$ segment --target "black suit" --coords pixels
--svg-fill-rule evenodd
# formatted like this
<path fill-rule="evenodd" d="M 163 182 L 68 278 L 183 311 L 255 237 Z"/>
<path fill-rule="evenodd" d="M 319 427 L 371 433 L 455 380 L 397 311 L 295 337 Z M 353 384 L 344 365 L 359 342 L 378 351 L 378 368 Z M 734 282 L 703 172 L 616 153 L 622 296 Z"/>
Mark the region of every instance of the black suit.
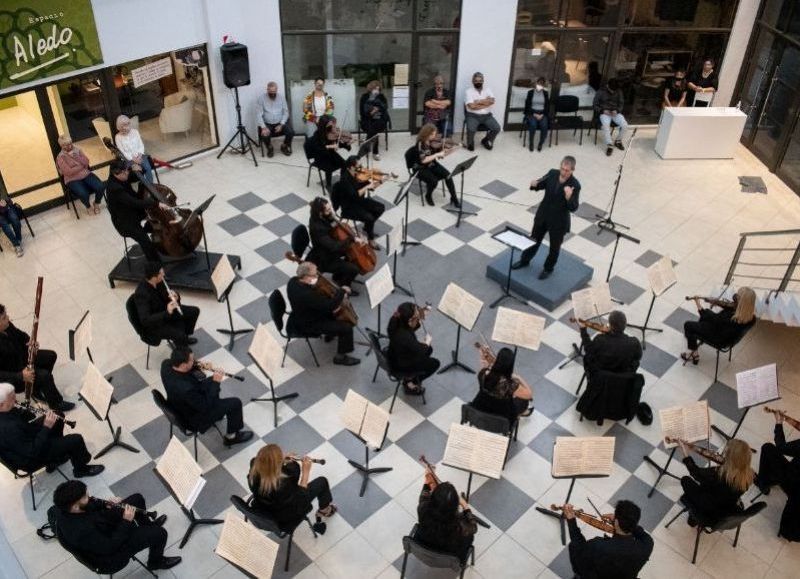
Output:
<path fill-rule="evenodd" d="M 0 413 L 0 457 L 11 466 L 30 471 L 52 464 L 57 465 L 68 459 L 72 462 L 73 468 L 80 469 L 86 466 L 91 457 L 80 434 L 63 435 L 64 421 L 57 420 L 51 429 L 45 428 L 42 423 L 43 417 L 30 424 L 32 414 L 18 409 L 13 409 L 8 412 Z"/>
<path fill-rule="evenodd" d="M 298 277 L 293 277 L 287 284 L 287 294 L 291 307 L 291 311 L 287 323 L 287 329 L 290 334 L 301 335 L 325 335 L 338 337 L 337 354 L 341 355 L 353 352 L 353 326 L 346 322 L 334 319 L 334 312 L 341 304 L 345 296 L 344 291 L 339 289 L 335 295 L 330 298 L 326 297 L 313 287 L 300 281 Z"/>
<path fill-rule="evenodd" d="M 353 241 L 348 239 L 343 241 L 336 240 L 331 235 L 332 221 L 316 216 L 312 216 L 309 223 L 309 234 L 312 246 L 307 259 L 317 265 L 320 272 L 332 273 L 333 280 L 336 284 L 350 287 L 354 279 L 359 273 L 359 267 L 346 259 L 346 249 Z"/>
<path fill-rule="evenodd" d="M 590 338 L 586 328 L 582 326 L 581 331 L 582 344 L 585 352 L 584 359 L 584 367 L 588 373 L 593 373 L 599 370 L 604 370 L 609 372 L 622 373 L 634 372 L 638 369 L 642 354 L 642 348 L 639 340 L 624 333 L 598 333 L 594 338 Z"/>
<path fill-rule="evenodd" d="M 141 247 L 145 255 L 149 261 L 160 262 L 160 257 L 157 249 L 151 240 L 146 230 L 141 224 L 147 217 L 145 210 L 157 206 L 158 202 L 148 195 L 140 196 L 134 191 L 129 181 L 121 181 L 111 174 L 107 182 L 106 194 L 108 207 L 112 223 L 121 236 L 133 238 Z"/>
<path fill-rule="evenodd" d="M 650 557 L 654 544 L 653 539 L 641 527 L 637 527 L 631 535 L 614 535 L 610 537 L 597 537 L 587 541 L 579 528 L 575 519 L 568 519 L 568 526 L 570 535 L 569 554 L 573 570 L 580 579 L 635 579 Z"/>
<path fill-rule="evenodd" d="M 241 400 L 235 397 L 227 398 L 220 398 L 220 385 L 210 377 L 206 377 L 201 370 L 193 370 L 186 373 L 179 372 L 173 368 L 170 360 L 163 360 L 161 368 L 161 378 L 167 394 L 167 400 L 181 418 L 195 431 L 204 432 L 223 417 L 227 417 L 227 434 L 235 434 L 244 427 Z"/>
<path fill-rule="evenodd" d="M 340 180 L 334 185 L 331 198 L 334 202 L 334 207 L 341 206 L 341 214 L 343 218 L 362 222 L 368 239 L 374 239 L 374 224 L 386 210 L 384 204 L 368 197 L 359 195 L 358 190 L 366 184 L 358 184 L 348 170 L 342 172 Z"/>
<path fill-rule="evenodd" d="M 13 385 L 16 392 L 24 392 L 24 384 L 21 371 L 27 366 L 28 352 L 28 344 L 30 336 L 9 322 L 9 325 L 5 332 L 0 332 L 0 382 L 7 382 Z M 52 373 L 57 357 L 56 351 L 39 349 L 37 353 L 34 362 L 35 375 L 33 389 L 34 396 L 42 399 L 52 408 L 58 408 L 63 398 L 54 383 Z"/>
<path fill-rule="evenodd" d="M 166 529 L 155 525 L 145 516 L 138 513 L 132 522 L 122 518 L 123 508 L 109 508 L 100 501 L 90 499 L 84 512 L 78 513 L 65 512 L 58 508 L 54 508 L 56 529 L 59 535 L 70 552 L 74 551 L 101 567 L 111 567 L 125 563 L 134 555 L 145 548 L 149 548 L 148 565 L 154 565 L 161 561 L 168 536 Z M 135 494 L 123 499 L 123 503 L 144 509 L 146 504 L 141 494 Z"/>
<path fill-rule="evenodd" d="M 188 345 L 187 337 L 194 333 L 196 324 L 200 311 L 198 307 L 181 304 L 182 315 L 175 310 L 171 315 L 167 310 L 167 305 L 170 301 L 164 284 L 158 284 L 155 288 L 144 279 L 138 285 L 134 294 L 134 301 L 140 322 L 148 334 L 152 336 L 173 341 L 177 346 L 184 346 Z"/>
<path fill-rule="evenodd" d="M 575 212 L 579 205 L 579 195 L 581 187 L 579 181 L 572 175 L 563 183 L 559 183 L 560 171 L 553 168 L 530 189 L 535 190 L 545 189 L 545 193 L 535 215 L 531 236 L 535 240 L 535 245 L 523 251 L 520 260 L 525 266 L 533 259 L 546 233 L 549 232 L 550 249 L 544 265 L 545 271 L 552 271 L 556 264 L 563 238 L 570 230 L 571 222 L 570 213 Z M 571 186 L 574 190 L 568 202 L 563 194 L 565 186 Z"/>

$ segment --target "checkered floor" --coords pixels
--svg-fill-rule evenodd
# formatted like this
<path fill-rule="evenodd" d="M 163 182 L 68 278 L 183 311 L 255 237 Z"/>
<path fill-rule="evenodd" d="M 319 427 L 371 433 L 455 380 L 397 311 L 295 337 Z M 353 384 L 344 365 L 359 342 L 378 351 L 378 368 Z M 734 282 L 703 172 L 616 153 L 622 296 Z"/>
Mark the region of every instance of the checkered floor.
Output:
<path fill-rule="evenodd" d="M 272 427 L 272 405 L 249 400 L 267 393 L 267 382 L 247 354 L 250 337 L 239 338 L 230 352 L 216 328 L 228 326 L 225 308 L 204 295 L 184 298 L 203 307 L 195 354 L 245 376 L 244 382 L 225 381 L 222 393 L 244 400 L 246 425 L 257 434 L 252 444 L 227 449 L 214 429 L 200 437 L 199 460 L 208 482 L 196 504 L 197 515 L 216 518 L 230 508 L 230 495 L 245 495 L 247 464 L 264 443 L 277 443 L 286 449 L 327 459 L 313 474 L 327 476 L 340 513 L 329 521 L 328 532 L 315 540 L 304 527 L 297 532 L 289 574 L 276 567 L 275 576 L 322 577 L 396 577 L 402 560 L 401 536 L 412 528 L 423 470 L 416 457 L 424 453 L 431 462 L 441 461 L 449 425 L 460 418 L 460 405 L 473 399 L 476 389 L 475 375 L 456 369 L 427 381 L 427 403 L 400 395 L 392 413 L 386 446 L 370 459 L 373 466 L 392 466 L 395 470 L 371 478 L 364 498 L 358 498 L 361 477 L 346 460 L 363 460 L 363 446 L 343 428 L 337 413 L 349 388 L 388 408 L 394 388 L 380 371 L 374 383 L 375 358 L 357 345 L 361 365 L 351 368 L 331 366 L 334 344 L 311 341 L 322 367 L 316 368 L 306 344 L 292 341 L 284 370 L 274 377 L 277 393 L 298 392 L 300 396 L 279 407 L 279 426 Z M 553 441 L 560 435 L 604 435 L 616 437 L 615 464 L 611 477 L 578 481 L 572 501 L 583 506 L 588 495 L 602 509 L 625 497 L 643 507 L 642 525 L 656 537 L 656 552 L 641 577 L 725 576 L 735 563 L 741 577 L 781 577 L 783 561 L 798 561 L 798 549 L 774 537 L 783 496 L 778 490 L 769 497 L 770 507 L 746 530 L 735 552 L 729 536 L 703 536 L 698 568 L 688 563 L 693 535 L 684 524 L 663 530 L 663 521 L 676 512 L 680 486 L 665 478 L 650 498 L 646 497 L 657 474 L 641 457 L 666 462 L 658 425 L 580 422 L 574 408 L 581 367 L 574 362 L 560 368 L 578 335 L 567 319 L 571 313 L 568 302 L 552 312 L 532 308 L 547 321 L 539 351 L 521 351 L 516 369 L 534 388 L 535 413 L 523 420 L 501 480 L 474 479 L 471 504 L 493 527 L 477 532 L 477 564 L 468 577 L 571 577 L 567 552 L 560 542 L 557 524 L 532 508 L 564 501 L 569 481 L 554 481 L 549 475 Z M 590 146 L 554 149 L 542 161 L 521 151 L 510 134 L 493 153 L 480 152 L 480 167 L 467 177 L 466 208 L 478 212 L 456 228 L 454 215 L 438 208 L 422 208 L 418 194 L 411 194 L 408 236 L 423 243 L 397 258 L 397 284 L 414 289 L 418 301 L 437 303 L 449 281 L 456 282 L 488 304 L 501 294 L 501 287 L 484 277 L 486 262 L 504 248 L 490 237 L 508 224 L 529 230 L 534 209 L 527 182 L 558 162 L 559 154 L 579 152 L 590 159 L 576 173 L 586 192 L 564 247 L 595 268 L 594 280 L 605 280 L 614 238 L 593 224 L 608 202 L 608 188 L 589 186 L 591 176 L 610 181 L 597 167 L 605 158 Z M 792 366 L 789 335 L 778 327 L 758 325 L 731 364 L 724 360 L 719 382 L 713 383 L 713 357 L 705 350 L 700 367 L 681 366 L 682 323 L 693 314 L 682 301 L 683 292 L 710 287 L 733 248 L 718 243 L 715 267 L 704 269 L 678 241 L 658 243 L 642 210 L 630 234 L 643 236 L 641 245 L 621 243 L 610 282 L 613 296 L 621 301 L 631 323 L 643 323 L 650 301 L 644 269 L 669 252 L 684 283 L 657 300 L 649 323 L 664 333 L 648 333 L 641 370 L 647 380 L 643 398 L 657 409 L 698 399 L 708 399 L 715 424 L 730 432 L 739 418 L 732 375 L 762 359 Z M 308 202 L 320 188 L 304 186 L 305 168 L 271 163 L 256 169 L 240 158 L 202 159 L 189 171 L 164 177 L 176 189 L 207 176 L 207 187 L 219 192 L 208 228 L 210 248 L 243 255 L 242 277 L 231 294 L 235 327 L 271 324 L 266 297 L 273 289 L 283 289 L 297 266 L 285 258 L 292 228 L 307 221 Z M 123 427 L 123 439 L 142 449 L 137 455 L 117 448 L 104 458 L 105 474 L 90 481 L 90 491 L 101 496 L 144 492 L 149 504 L 169 514 L 170 543 L 179 541 L 187 522 L 151 470 L 168 443 L 169 424 L 152 403 L 150 387 L 161 388 L 157 369 L 167 349 L 153 350 L 149 371 L 144 364 L 142 344 L 129 337 L 123 342 L 95 340 L 101 369 L 112 375 L 118 404 L 111 409 L 112 420 Z M 27 504 L 24 513 L 4 506 L 3 519 L 12 548 L 28 576 L 88 576 L 87 571 L 52 544 L 42 544 L 31 532 L 44 515 Z M 214 577 L 236 576 L 238 572 L 213 553 L 220 527 L 208 527 L 199 529 L 183 551 L 185 563 L 159 576 Z M 131 288 L 90 291 L 97 325 L 119 323 L 117 333 L 132 333 L 121 314 L 110 311 L 126 298 Z M 436 355 L 446 364 L 456 343 L 456 325 L 435 311 L 426 320 Z M 363 327 L 384 326 L 395 306 L 407 299 L 397 291 L 378 309 L 370 310 L 366 292 L 353 300 Z M 472 334 L 462 335 L 459 359 L 475 368 L 479 360 L 472 344 L 479 332 L 490 336 L 495 312 L 485 307 Z M 80 407 L 75 413 L 80 428 L 94 450 L 108 442 L 108 430 Z M 769 422 L 752 415 L 742 433 L 756 447 L 770 436 Z M 59 380 L 73 393 L 85 362 L 59 365 Z M 6 503 L 28 503 L 24 484 L 3 478 Z M 388 211 L 376 230 L 383 235 L 399 220 L 403 207 Z M 629 156 L 632 167 L 641 169 L 651 159 L 643 144 Z M 464 489 L 466 474 L 440 466 L 440 475 Z M 36 483 L 46 506 L 56 479 L 48 475 Z M 409 577 L 444 577 L 411 561 Z M 382 166 L 401 155 L 403 137 L 392 137 L 392 150 Z M 777 347 L 771 354 L 752 346 L 756 336 Z M 389 205 L 397 190 L 391 183 L 377 193 Z M 657 205 L 657 191 L 647 191 L 637 202 Z M 506 171 L 509 161 L 487 159 L 503 153 L 520 164 Z M 800 408 L 796 393 L 787 391 L 786 404 Z M 81 226 L 57 216 L 64 228 Z M 671 471 L 683 475 L 683 466 L 674 463 Z M 506 307 L 532 309 L 509 300 Z M 118 355 L 102 354 L 107 345 Z M 523 167 L 535 158 L 538 168 Z M 111 227 L 94 219 L 93 227 Z"/>

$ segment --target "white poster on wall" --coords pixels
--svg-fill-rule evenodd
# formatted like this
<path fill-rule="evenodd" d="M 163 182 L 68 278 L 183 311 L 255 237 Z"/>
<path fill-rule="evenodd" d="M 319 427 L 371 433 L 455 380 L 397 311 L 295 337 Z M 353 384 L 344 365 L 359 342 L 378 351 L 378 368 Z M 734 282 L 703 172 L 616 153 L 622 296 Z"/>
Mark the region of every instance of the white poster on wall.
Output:
<path fill-rule="evenodd" d="M 172 75 L 172 65 L 170 56 L 144 65 L 131 71 L 133 82 L 133 86 L 136 88 L 164 77 Z"/>
<path fill-rule="evenodd" d="M 409 109 L 409 86 L 394 86 L 392 90 L 392 109 Z"/>

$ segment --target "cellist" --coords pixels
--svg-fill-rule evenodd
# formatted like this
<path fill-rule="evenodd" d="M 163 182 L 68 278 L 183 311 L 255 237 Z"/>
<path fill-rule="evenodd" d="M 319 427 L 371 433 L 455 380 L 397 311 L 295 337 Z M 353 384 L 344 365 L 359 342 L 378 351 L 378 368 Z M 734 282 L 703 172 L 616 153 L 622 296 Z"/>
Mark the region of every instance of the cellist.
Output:
<path fill-rule="evenodd" d="M 360 237 L 353 239 L 337 240 L 330 234 L 337 224 L 331 203 L 326 198 L 316 197 L 310 205 L 309 236 L 313 247 L 306 258 L 315 264 L 321 272 L 331 273 L 334 282 L 351 296 L 355 296 L 359 293 L 351 288 L 352 282 L 359 273 L 359 266 L 347 260 L 347 249 L 352 243 L 367 244 L 367 240 Z"/>

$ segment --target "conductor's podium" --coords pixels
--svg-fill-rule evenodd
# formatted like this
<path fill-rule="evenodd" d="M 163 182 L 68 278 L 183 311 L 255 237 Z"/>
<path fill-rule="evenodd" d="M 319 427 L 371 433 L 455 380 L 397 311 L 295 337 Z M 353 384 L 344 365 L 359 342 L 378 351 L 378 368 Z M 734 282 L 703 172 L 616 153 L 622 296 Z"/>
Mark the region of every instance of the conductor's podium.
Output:
<path fill-rule="evenodd" d="M 535 303 L 551 311 L 570 298 L 571 293 L 587 286 L 593 275 L 593 269 L 577 256 L 561 249 L 556 267 L 550 277 L 539 281 L 538 276 L 543 269 L 543 264 L 550 249 L 543 243 L 530 265 L 524 268 L 511 271 L 510 291 L 513 295 Z M 508 277 L 509 261 L 511 249 L 507 249 L 496 256 L 487 265 L 486 274 L 488 278 L 498 282 L 500 292 L 505 289 Z M 514 250 L 514 262 L 519 259 L 520 252 Z"/>

